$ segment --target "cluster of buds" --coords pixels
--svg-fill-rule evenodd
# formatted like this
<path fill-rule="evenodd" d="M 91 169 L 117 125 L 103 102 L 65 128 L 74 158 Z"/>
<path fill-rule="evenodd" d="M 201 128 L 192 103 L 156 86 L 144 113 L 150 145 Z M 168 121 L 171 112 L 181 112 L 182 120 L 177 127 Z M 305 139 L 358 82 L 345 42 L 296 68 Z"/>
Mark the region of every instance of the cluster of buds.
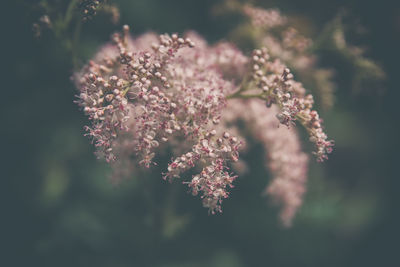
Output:
<path fill-rule="evenodd" d="M 92 127 L 86 126 L 87 135 L 91 137 L 99 151 L 108 162 L 115 160 L 115 156 L 113 152 L 112 143 L 117 137 L 119 131 L 127 130 L 125 123 L 127 120 L 130 107 L 123 91 L 126 84 L 126 82 L 114 75 L 108 77 L 103 75 L 108 71 L 103 69 L 95 63 L 91 63 L 89 67 L 90 71 L 82 76 L 80 80 L 80 95 L 76 102 L 82 107 L 85 113 L 92 122 Z"/>
<path fill-rule="evenodd" d="M 202 198 L 204 207 L 208 208 L 211 214 L 215 214 L 215 212 L 222 212 L 221 206 L 222 200 L 228 197 L 229 195 L 227 188 L 233 188 L 232 182 L 238 177 L 236 175 L 232 175 L 227 171 L 224 170 L 224 163 L 219 160 L 215 160 L 212 165 L 207 166 L 202 170 L 200 174 L 194 176 L 189 184 L 193 195 L 196 196 L 199 192 L 203 192 Z"/>
<path fill-rule="evenodd" d="M 266 48 L 258 49 L 253 52 L 252 63 L 253 73 L 252 78 L 260 93 L 259 97 L 265 100 L 268 107 L 275 103 L 280 109 L 276 116 L 281 124 L 289 126 L 297 120 L 305 127 L 310 136 L 310 141 L 314 143 L 316 147 L 316 154 L 318 161 L 323 161 L 332 150 L 333 142 L 327 140 L 327 136 L 324 132 L 317 112 L 312 110 L 314 102 L 312 95 L 305 95 L 305 90 L 300 83 L 293 81 L 294 76 L 286 66 L 278 60 L 271 61 L 271 59 Z"/>
<path fill-rule="evenodd" d="M 85 20 L 91 19 L 92 17 L 96 15 L 97 11 L 101 4 L 102 4 L 107 0 L 81 0 L 79 4 L 78 5 L 79 9 L 81 10 Z"/>
<path fill-rule="evenodd" d="M 191 151 L 175 159 L 168 167 L 168 171 L 163 178 L 168 179 L 179 178 L 181 173 L 191 168 L 195 167 L 195 162 L 201 161 L 205 167 L 204 167 L 200 174 L 193 176 L 191 182 L 188 183 L 193 195 L 198 195 L 199 192 L 202 192 L 203 206 L 209 208 L 210 213 L 221 212 L 221 201 L 228 196 L 227 188 L 233 187 L 232 183 L 237 176 L 230 174 L 227 165 L 228 161 L 234 162 L 238 161 L 238 153 L 241 143 L 236 137 L 232 136 L 227 132 L 224 132 L 221 137 L 216 137 L 217 132 L 213 130 L 205 134 L 204 139 L 200 139 L 198 143 L 193 146 Z"/>

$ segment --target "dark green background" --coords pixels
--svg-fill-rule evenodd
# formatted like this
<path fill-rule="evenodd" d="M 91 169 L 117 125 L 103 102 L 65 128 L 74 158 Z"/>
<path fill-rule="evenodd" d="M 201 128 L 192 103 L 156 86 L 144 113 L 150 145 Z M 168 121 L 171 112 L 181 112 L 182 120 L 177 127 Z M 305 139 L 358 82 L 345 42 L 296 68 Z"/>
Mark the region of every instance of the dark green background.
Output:
<path fill-rule="evenodd" d="M 1 80 L 1 180 L 5 183 L 1 187 L 1 235 L 0 266 L 122 266 L 364 266 L 400 266 L 399 247 L 400 232 L 398 163 L 399 157 L 399 112 L 400 6 L 398 1 L 374 1 L 352 0 L 342 1 L 285 0 L 257 2 L 262 6 L 280 8 L 283 13 L 304 18 L 313 26 L 311 32 L 316 33 L 344 7 L 369 31 L 357 40 L 360 44 L 369 48 L 367 55 L 383 65 L 388 77 L 383 89 L 368 90 L 355 94 L 346 82 L 347 69 L 331 59 L 338 73 L 337 101 L 334 109 L 323 114 L 328 134 L 336 140 L 336 147 L 328 162 L 321 164 L 312 163 L 306 199 L 291 229 L 282 228 L 277 219 L 277 210 L 261 197 L 261 192 L 269 180 L 261 159 L 262 153 L 256 144 L 243 158 L 249 159 L 251 172 L 238 180 L 230 198 L 223 203 L 224 214 L 209 217 L 199 200 L 186 193 L 187 189 L 179 183 L 172 185 L 157 177 L 161 167 L 115 186 L 107 180 L 110 171 L 107 165 L 94 159 L 92 147 L 82 132 L 86 119 L 73 102 L 76 91 L 70 81 L 72 66 L 70 58 L 59 43 L 48 32 L 39 40 L 32 38 L 31 25 L 40 15 L 32 6 L 38 1 L 3 1 L 4 18 L 1 42 L 3 76 Z M 211 7 L 219 1 L 201 0 L 123 0 L 115 1 L 121 9 L 122 23 L 128 23 L 136 34 L 151 30 L 157 32 L 181 32 L 193 28 L 212 42 L 224 38 L 237 22 L 231 18 L 215 17 L 210 13 Z M 100 15 L 84 25 L 80 53 L 83 61 L 90 57 L 99 45 L 108 40 L 111 33 L 121 27 L 108 23 L 107 17 Z M 172 205 L 175 213 L 169 214 Z"/>

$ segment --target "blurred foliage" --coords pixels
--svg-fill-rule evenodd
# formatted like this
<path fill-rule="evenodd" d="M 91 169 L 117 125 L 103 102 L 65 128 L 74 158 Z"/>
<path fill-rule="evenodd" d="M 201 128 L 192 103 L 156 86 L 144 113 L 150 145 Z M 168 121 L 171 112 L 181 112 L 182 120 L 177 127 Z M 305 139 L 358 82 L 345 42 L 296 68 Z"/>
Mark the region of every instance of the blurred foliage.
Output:
<path fill-rule="evenodd" d="M 350 40 L 355 40 L 354 36 L 359 36 L 366 31 L 361 25 L 349 22 L 351 21 L 345 11 L 342 11 L 329 23 L 325 27 L 316 41 L 314 50 L 329 53 L 333 56 L 339 57 L 340 63 L 346 62 L 350 63 L 350 71 L 352 75 L 351 80 L 351 86 L 352 90 L 358 93 L 363 90 L 382 89 L 384 80 L 386 76 L 381 66 L 372 60 L 364 56 L 365 52 L 362 48 L 349 44 L 347 40 L 349 36 L 353 36 Z M 349 31 L 344 22 L 347 18 L 348 24 L 353 25 L 353 31 Z"/>
<path fill-rule="evenodd" d="M 70 55 L 51 34 L 43 34 L 40 40 L 33 38 L 32 25 L 44 14 L 35 7 L 40 1 L 5 1 L 7 25 L 3 35 L 8 37 L 4 43 L 6 71 L 3 81 L 2 132 L 5 150 L 2 154 L 4 190 L 3 201 L 1 266 L 219 266 L 399 266 L 398 245 L 400 215 L 397 208 L 399 182 L 397 169 L 399 134 L 397 101 L 400 97 L 396 77 L 398 70 L 400 37 L 400 5 L 390 1 L 371 2 L 358 0 L 321 2 L 315 0 L 293 1 L 252 1 L 263 7 L 275 7 L 306 22 L 309 32 L 323 32 L 323 27 L 334 20 L 343 7 L 369 31 L 358 42 L 369 48 L 366 55 L 382 64 L 387 75 L 386 90 L 377 92 L 372 90 L 354 96 L 352 90 L 365 84 L 353 84 L 350 78 L 355 75 L 382 76 L 381 70 L 361 57 L 353 58 L 354 66 L 341 70 L 342 60 L 331 53 L 323 64 L 336 66 L 338 84 L 336 106 L 323 115 L 327 130 L 336 141 L 336 148 L 329 161 L 323 164 L 311 163 L 307 198 L 291 229 L 284 229 L 278 222 L 275 208 L 260 196 L 270 177 L 263 167 L 261 147 L 255 143 L 244 157 L 250 162 L 249 172 L 238 180 L 229 200 L 225 201 L 223 214 L 209 217 L 197 200 L 188 194 L 184 185 L 166 183 L 158 176 L 165 164 L 114 185 L 108 179 L 110 168 L 94 158 L 92 146 L 83 135 L 84 117 L 73 102 L 75 90 L 70 81 L 73 65 Z M 121 9 L 120 25 L 109 24 L 109 17 L 100 14 L 82 25 L 81 41 L 77 53 L 81 65 L 124 23 L 131 25 L 136 35 L 146 31 L 177 32 L 194 29 L 212 42 L 226 37 L 239 23 L 236 17 L 213 16 L 212 9 L 221 1 L 137 0 L 112 1 Z M 365 68 L 359 74 L 357 66 Z"/>

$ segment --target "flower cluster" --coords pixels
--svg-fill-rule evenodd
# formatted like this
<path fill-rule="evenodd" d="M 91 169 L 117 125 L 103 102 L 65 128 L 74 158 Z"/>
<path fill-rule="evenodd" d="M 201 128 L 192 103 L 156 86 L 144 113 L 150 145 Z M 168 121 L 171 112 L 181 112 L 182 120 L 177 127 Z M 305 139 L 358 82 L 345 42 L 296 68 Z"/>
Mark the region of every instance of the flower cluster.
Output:
<path fill-rule="evenodd" d="M 81 91 L 79 98 L 76 102 L 83 107 L 84 112 L 93 122 L 91 127 L 86 127 L 87 134 L 93 138 L 95 145 L 104 156 L 107 161 L 111 161 L 115 160 L 115 156 L 112 152 L 112 141 L 117 138 L 118 132 L 122 130 L 127 130 L 125 123 L 128 118 L 128 114 L 131 107 L 124 95 L 123 89 L 126 84 L 123 80 L 114 75 L 109 76 L 105 75 L 109 70 L 103 65 L 98 65 L 95 63 L 91 63 L 89 68 L 91 72 L 81 77 L 80 81 Z"/>
<path fill-rule="evenodd" d="M 226 189 L 233 186 L 232 184 L 237 176 L 230 174 L 226 162 L 228 160 L 235 162 L 238 160 L 238 153 L 241 143 L 236 137 L 231 137 L 229 133 L 225 131 L 220 138 L 214 138 L 217 131 L 213 130 L 206 135 L 206 138 L 201 140 L 198 144 L 194 145 L 191 151 L 175 159 L 168 167 L 168 171 L 165 177 L 169 179 L 179 177 L 180 173 L 190 168 L 194 167 L 197 161 L 203 161 L 205 166 L 199 174 L 192 177 L 192 181 L 188 183 L 193 195 L 196 195 L 202 191 L 203 206 L 208 208 L 212 214 L 216 211 L 221 212 L 221 203 L 223 199 L 228 197 L 228 193 Z"/>
<path fill-rule="evenodd" d="M 327 154 L 332 152 L 333 141 L 327 141 L 327 135 L 324 133 L 318 113 L 314 110 L 312 110 L 314 101 L 312 95 L 305 95 L 305 90 L 302 84 L 293 80 L 294 76 L 286 66 L 277 59 L 272 60 L 266 48 L 260 49 L 256 49 L 253 53 L 251 78 L 249 83 L 254 85 L 256 92 L 255 96 L 265 100 L 267 107 L 269 107 L 273 104 L 279 106 L 280 110 L 276 116 L 280 123 L 289 127 L 292 124 L 297 120 L 305 127 L 310 137 L 310 141 L 314 143 L 316 147 L 315 153 L 319 162 L 327 158 Z M 247 97 L 249 96 L 247 90 L 241 89 L 236 94 Z"/>
<path fill-rule="evenodd" d="M 138 167 L 133 162 L 148 168 L 154 163 L 156 152 L 171 151 L 173 157 L 162 177 L 170 181 L 179 179 L 191 169 L 199 171 L 185 182 L 193 195 L 200 195 L 204 205 L 212 214 L 222 211 L 221 202 L 230 195 L 228 191 L 237 177 L 231 170 L 231 165 L 239 160 L 239 151 L 244 148 L 246 135 L 235 124 L 239 118 L 244 120 L 253 133 L 253 137 L 262 142 L 267 151 L 266 165 L 276 177 L 266 191 L 284 208 L 281 214 L 283 222 L 288 225 L 300 204 L 305 188 L 307 157 L 301 150 L 299 141 L 294 128 L 279 127 L 275 117 L 283 124 L 288 126 L 298 121 L 306 128 L 317 147 L 318 160 L 323 160 L 330 151 L 331 144 L 322 130 L 318 114 L 312 110 L 312 97 L 305 94 L 305 90 L 301 84 L 293 80 L 293 76 L 284 64 L 277 60 L 272 60 L 266 50 L 257 50 L 248 58 L 230 43 L 221 43 L 211 46 L 195 33 L 188 33 L 184 39 L 175 34 L 158 36 L 148 33 L 134 39 L 129 34 L 129 28 L 125 25 L 123 34 L 113 34 L 113 44 L 107 44 L 96 55 L 74 78 L 80 92 L 77 101 L 92 123 L 86 129 L 96 146 L 98 155 L 110 162 L 115 169 L 114 174 L 120 176 Z"/>
<path fill-rule="evenodd" d="M 185 138 L 193 146 L 191 151 L 178 157 L 170 164 L 165 177 L 171 179 L 179 177 L 180 172 L 195 166 L 199 160 L 204 168 L 201 174 L 202 179 L 194 177 L 189 185 L 193 193 L 203 192 L 204 205 L 210 208 L 210 211 L 220 210 L 219 203 L 227 196 L 226 187 L 230 186 L 235 177 L 228 172 L 227 161 L 237 160 L 240 143 L 235 137 L 227 137 L 230 133 L 218 133 L 211 128 L 219 123 L 221 112 L 226 104 L 225 94 L 234 89 L 233 83 L 223 79 L 218 66 L 225 68 L 226 74 L 230 72 L 226 59 L 237 51 L 225 45 L 214 48 L 213 57 L 208 57 L 208 48 L 205 43 L 197 49 L 190 49 L 195 43 L 189 38 L 183 39 L 175 35 L 161 35 L 158 39 L 152 35 L 146 35 L 133 41 L 129 36 L 125 27 L 125 33 L 121 35 L 117 34 L 113 37 L 114 45 L 108 45 L 100 51 L 95 60 L 89 63 L 75 78 L 81 92 L 77 101 L 92 122 L 92 126 L 87 128 L 88 133 L 92 138 L 98 148 L 98 153 L 108 161 L 124 160 L 118 156 L 138 158 L 140 164 L 149 167 L 155 155 L 154 150 L 162 143 L 173 143 L 179 138 Z M 129 154 L 119 144 L 128 140 Z M 244 62 L 244 58 L 237 57 L 236 61 Z M 200 39 L 192 33 L 194 38 Z M 139 50 L 144 46 L 146 50 Z"/>
<path fill-rule="evenodd" d="M 277 9 L 264 9 L 246 5 L 240 6 L 241 13 L 248 17 L 254 29 L 254 34 L 250 35 L 257 47 L 264 47 L 268 48 L 270 56 L 275 59 L 279 59 L 285 64 L 294 70 L 298 77 L 306 83 L 307 87 L 311 88 L 316 94 L 321 104 L 324 108 L 329 109 L 333 104 L 334 98 L 333 94 L 335 86 L 332 80 L 334 72 L 330 69 L 322 68 L 318 66 L 318 57 L 315 53 L 311 53 L 311 50 L 316 48 L 313 43 L 312 40 L 302 35 L 298 30 L 291 26 L 289 18 L 285 17 Z"/>
<path fill-rule="evenodd" d="M 170 95 L 165 93 L 161 89 L 168 89 L 170 85 L 166 77 L 159 72 L 165 69 L 166 63 L 178 49 L 184 46 L 194 45 L 190 40 L 184 40 L 175 36 L 170 37 L 165 35 L 160 37 L 161 44 L 153 47 L 153 53 L 147 52 L 141 52 L 134 59 L 134 54 L 130 52 L 129 39 L 127 35 L 128 28 L 126 27 L 124 36 L 117 34 L 113 38 L 118 51 L 108 46 L 104 52 L 105 56 L 100 64 L 92 61 L 84 70 L 78 80 L 81 93 L 77 102 L 83 107 L 86 113 L 93 122 L 93 127 L 87 129 L 89 134 L 93 139 L 107 160 L 112 161 L 116 159 L 112 146 L 118 131 L 128 131 L 128 119 L 135 119 L 134 128 L 137 140 L 135 150 L 142 155 L 142 163 L 148 167 L 154 154 L 151 149 L 160 145 L 155 139 L 158 129 L 164 130 L 159 135 L 163 140 L 175 130 L 179 128 L 174 119 L 172 111 L 176 108 L 176 104 L 170 100 Z"/>

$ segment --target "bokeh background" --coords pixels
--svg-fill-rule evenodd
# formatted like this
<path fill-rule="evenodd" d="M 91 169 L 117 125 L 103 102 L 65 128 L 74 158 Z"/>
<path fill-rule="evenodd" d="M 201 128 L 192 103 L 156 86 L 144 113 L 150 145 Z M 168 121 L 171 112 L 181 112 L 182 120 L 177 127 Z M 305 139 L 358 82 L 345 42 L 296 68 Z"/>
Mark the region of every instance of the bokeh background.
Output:
<path fill-rule="evenodd" d="M 242 155 L 251 162 L 250 173 L 239 178 L 229 200 L 225 200 L 222 215 L 209 216 L 199 200 L 188 194 L 184 185 L 167 183 L 158 177 L 161 166 L 150 173 L 143 172 L 115 186 L 108 179 L 111 169 L 104 163 L 96 160 L 92 147 L 83 133 L 86 119 L 73 102 L 76 91 L 70 80 L 73 69 L 70 56 L 49 32 L 37 40 L 32 35 L 32 23 L 38 18 L 37 1 L 8 1 L 1 2 L 5 20 L 1 39 L 3 71 L 1 95 L 1 171 L 2 189 L 0 266 L 75 266 L 117 267 L 134 266 L 341 266 L 400 266 L 400 212 L 400 177 L 398 173 L 399 147 L 399 113 L 400 13 L 400 1 L 332 0 L 306 0 L 254 1 L 258 6 L 279 8 L 284 14 L 295 16 L 306 25 L 311 36 L 316 35 L 339 12 L 344 11 L 367 30 L 361 36 L 353 38 L 356 43 L 368 48 L 367 55 L 382 65 L 387 75 L 386 81 L 378 86 L 359 91 L 353 90 L 348 80 L 349 70 L 328 56 L 326 64 L 334 67 L 338 74 L 335 108 L 323 113 L 327 131 L 337 143 L 329 161 L 322 164 L 312 163 L 306 199 L 291 228 L 283 228 L 277 219 L 278 210 L 260 195 L 270 178 L 261 161 L 262 152 L 254 142 L 249 153 Z M 159 33 L 195 30 L 211 42 L 226 38 L 238 22 L 233 17 L 213 16 L 213 8 L 219 0 L 114 0 L 121 10 L 121 24 L 113 25 L 106 16 L 100 15 L 84 25 L 79 53 L 82 63 L 123 24 L 129 24 L 136 35 L 151 30 Z"/>

